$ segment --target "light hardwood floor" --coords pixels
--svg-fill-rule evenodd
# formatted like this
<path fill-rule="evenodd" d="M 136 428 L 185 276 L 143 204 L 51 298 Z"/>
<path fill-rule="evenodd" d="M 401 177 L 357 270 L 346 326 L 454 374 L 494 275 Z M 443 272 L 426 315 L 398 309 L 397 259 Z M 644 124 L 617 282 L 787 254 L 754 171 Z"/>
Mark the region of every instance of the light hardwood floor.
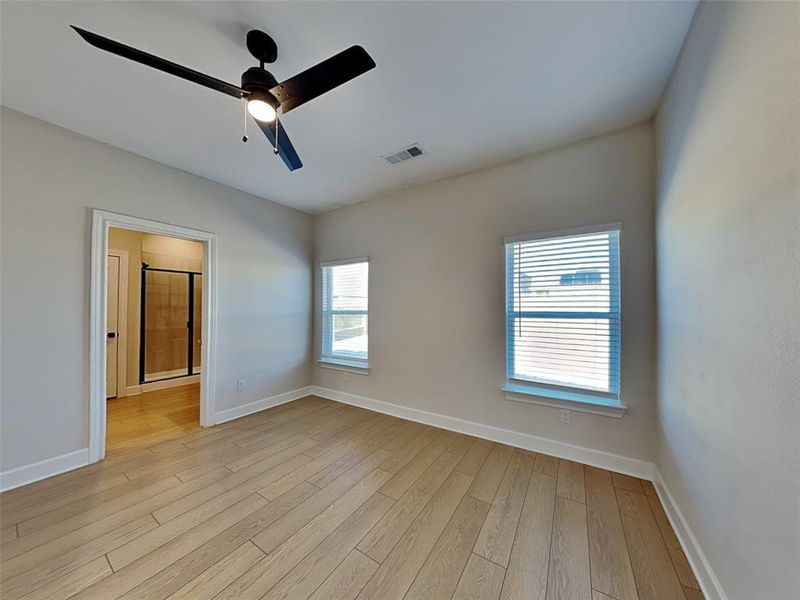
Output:
<path fill-rule="evenodd" d="M 559 599 L 701 599 L 696 582 L 651 485 L 645 481 L 311 397 L 212 428 L 183 430 L 183 425 L 128 438 L 102 462 L 0 495 L 2 542 L 0 549 L 1 596 L 3 600 L 124 599 L 401 599 Z"/>
<path fill-rule="evenodd" d="M 107 401 L 107 428 L 106 441 L 108 450 L 142 445 L 176 435 L 199 430 L 199 384 L 191 384 Z"/>

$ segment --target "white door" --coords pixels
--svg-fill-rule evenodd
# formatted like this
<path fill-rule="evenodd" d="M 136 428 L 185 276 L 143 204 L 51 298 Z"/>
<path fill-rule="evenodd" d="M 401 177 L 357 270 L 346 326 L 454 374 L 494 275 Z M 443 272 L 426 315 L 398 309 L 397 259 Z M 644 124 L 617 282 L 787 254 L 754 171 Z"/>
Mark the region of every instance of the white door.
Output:
<path fill-rule="evenodd" d="M 106 394 L 107 398 L 117 397 L 119 330 L 118 331 L 119 316 L 120 265 L 120 256 L 108 255 L 107 297 L 107 379 Z"/>

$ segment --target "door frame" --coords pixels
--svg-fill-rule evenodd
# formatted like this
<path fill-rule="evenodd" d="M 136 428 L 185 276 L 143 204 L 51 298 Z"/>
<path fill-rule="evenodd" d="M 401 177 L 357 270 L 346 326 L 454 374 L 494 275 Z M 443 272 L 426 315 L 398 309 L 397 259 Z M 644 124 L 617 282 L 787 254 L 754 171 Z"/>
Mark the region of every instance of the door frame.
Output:
<path fill-rule="evenodd" d="M 127 397 L 127 342 L 128 316 L 129 254 L 127 250 L 120 250 L 109 248 L 106 255 L 118 257 L 120 266 L 119 284 L 117 342 L 118 349 L 117 354 L 117 382 L 116 399 Z"/>
<path fill-rule="evenodd" d="M 216 329 L 217 325 L 216 288 L 216 235 L 213 233 L 93 208 L 92 221 L 90 280 L 90 355 L 89 442 L 89 462 L 93 463 L 103 459 L 106 452 L 106 324 L 108 233 L 110 227 L 163 235 L 200 242 L 204 245 L 203 265 L 202 336 L 200 387 L 200 426 L 207 427 L 214 425 L 215 404 L 214 385 L 216 370 Z"/>

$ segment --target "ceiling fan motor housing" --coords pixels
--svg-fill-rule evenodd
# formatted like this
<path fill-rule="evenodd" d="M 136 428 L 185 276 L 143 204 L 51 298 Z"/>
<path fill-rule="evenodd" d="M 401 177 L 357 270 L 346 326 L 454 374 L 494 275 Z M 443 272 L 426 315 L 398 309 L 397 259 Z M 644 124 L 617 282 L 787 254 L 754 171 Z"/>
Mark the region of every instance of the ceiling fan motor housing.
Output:
<path fill-rule="evenodd" d="M 272 63 L 276 61 L 277 57 L 277 46 L 272 37 L 262 31 L 253 29 L 249 31 L 246 36 L 246 45 L 250 53 L 258 60 L 263 63 Z"/>
<path fill-rule="evenodd" d="M 263 99 L 277 109 L 280 103 L 268 90 L 276 86 L 278 82 L 270 72 L 258 67 L 252 67 L 243 73 L 241 79 L 241 88 L 251 93 L 257 92 L 259 96 L 264 96 Z"/>

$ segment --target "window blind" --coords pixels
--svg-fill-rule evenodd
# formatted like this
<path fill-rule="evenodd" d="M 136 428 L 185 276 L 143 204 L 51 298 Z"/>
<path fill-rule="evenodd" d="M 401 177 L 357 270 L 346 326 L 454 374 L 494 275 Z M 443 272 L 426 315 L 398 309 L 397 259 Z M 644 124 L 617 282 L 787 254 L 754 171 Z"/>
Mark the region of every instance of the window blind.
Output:
<path fill-rule="evenodd" d="M 620 371 L 620 306 L 619 229 L 570 235 L 555 234 L 551 237 L 506 243 L 506 265 L 507 377 L 517 382 L 590 391 L 602 396 L 618 399 Z"/>
<path fill-rule="evenodd" d="M 322 264 L 322 358 L 366 363 L 368 356 L 368 262 L 366 259 Z"/>

